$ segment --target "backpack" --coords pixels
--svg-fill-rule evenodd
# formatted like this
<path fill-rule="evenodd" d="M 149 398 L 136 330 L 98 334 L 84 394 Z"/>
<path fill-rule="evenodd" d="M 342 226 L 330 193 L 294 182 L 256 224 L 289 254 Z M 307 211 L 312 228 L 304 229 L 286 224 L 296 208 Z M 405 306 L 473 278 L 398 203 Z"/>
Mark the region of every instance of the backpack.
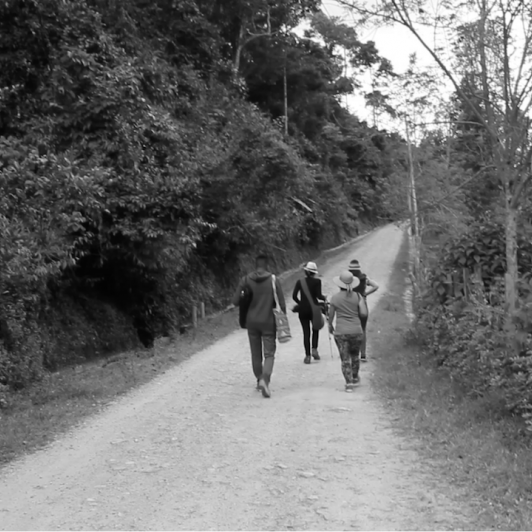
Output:
<path fill-rule="evenodd" d="M 239 305 L 239 321 L 240 327 L 244 329 L 246 328 L 247 314 L 253 298 L 253 292 L 247 281 L 247 277 L 246 276 L 242 290 L 240 294 Z"/>

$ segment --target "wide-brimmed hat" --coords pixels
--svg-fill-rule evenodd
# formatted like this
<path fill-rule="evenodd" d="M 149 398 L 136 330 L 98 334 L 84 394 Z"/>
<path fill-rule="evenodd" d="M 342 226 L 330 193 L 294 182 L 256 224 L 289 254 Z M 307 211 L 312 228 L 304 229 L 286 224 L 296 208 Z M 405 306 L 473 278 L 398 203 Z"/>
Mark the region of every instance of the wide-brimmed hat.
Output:
<path fill-rule="evenodd" d="M 355 259 L 354 259 L 350 261 L 348 268 L 349 271 L 361 271 L 361 267 L 359 261 Z"/>
<path fill-rule="evenodd" d="M 333 282 L 338 286 L 349 291 L 354 289 L 360 284 L 360 280 L 349 271 L 344 271 L 338 276 L 333 279 Z"/>
<path fill-rule="evenodd" d="M 318 274 L 318 270 L 317 265 L 313 262 L 309 262 L 305 265 L 304 270 L 305 271 L 307 271 L 311 273 Z"/>

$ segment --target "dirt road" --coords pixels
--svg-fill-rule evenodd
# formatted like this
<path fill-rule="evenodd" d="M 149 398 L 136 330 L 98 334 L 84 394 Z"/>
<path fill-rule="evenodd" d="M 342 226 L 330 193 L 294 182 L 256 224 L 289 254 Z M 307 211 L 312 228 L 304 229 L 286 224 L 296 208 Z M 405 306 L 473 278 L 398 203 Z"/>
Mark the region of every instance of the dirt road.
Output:
<path fill-rule="evenodd" d="M 412 444 L 392 431 L 390 416 L 371 388 L 372 361 L 362 367 L 360 387 L 352 394 L 345 393 L 336 347 L 332 360 L 326 332 L 320 336 L 321 362 L 303 365 L 302 337 L 295 314 L 289 315 L 295 339 L 279 348 L 271 387 L 272 399 L 265 399 L 255 390 L 246 333 L 237 331 L 117 403 L 47 449 L 15 463 L 0 472 L 0 530 L 116 529 L 144 530 L 243 530 L 436 529 L 464 528 L 468 509 L 465 502 L 456 501 L 453 488 L 436 479 L 430 465 L 420 460 Z M 390 225 L 375 232 L 321 269 L 325 293 L 335 293 L 330 279 L 344 268 L 348 258 L 360 258 L 364 269 L 381 284 L 381 289 L 370 298 L 370 310 L 389 289 L 388 279 L 403 236 L 399 229 Z"/>

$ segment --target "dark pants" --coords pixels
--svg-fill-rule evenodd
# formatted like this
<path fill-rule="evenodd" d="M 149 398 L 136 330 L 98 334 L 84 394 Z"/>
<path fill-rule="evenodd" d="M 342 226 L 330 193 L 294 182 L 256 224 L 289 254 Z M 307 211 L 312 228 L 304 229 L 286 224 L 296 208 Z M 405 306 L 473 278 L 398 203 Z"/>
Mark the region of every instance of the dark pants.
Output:
<path fill-rule="evenodd" d="M 361 326 L 363 330 L 363 337 L 360 349 L 360 354 L 364 359 L 366 356 L 366 339 L 367 337 L 366 332 L 366 328 L 368 320 L 368 317 L 362 318 L 361 316 L 360 320 L 361 322 Z"/>
<path fill-rule="evenodd" d="M 303 331 L 303 336 L 305 352 L 306 356 L 311 356 L 311 335 L 312 321 L 312 317 L 308 317 L 304 315 L 299 314 L 299 319 L 301 323 Z M 312 330 L 312 348 L 317 350 L 319 338 L 319 330 Z"/>
<path fill-rule="evenodd" d="M 276 346 L 276 337 L 275 332 L 270 332 L 266 333 L 258 330 L 248 329 L 248 334 L 250 345 L 253 371 L 255 376 L 258 380 L 262 378 L 269 384 L 273 369 Z"/>

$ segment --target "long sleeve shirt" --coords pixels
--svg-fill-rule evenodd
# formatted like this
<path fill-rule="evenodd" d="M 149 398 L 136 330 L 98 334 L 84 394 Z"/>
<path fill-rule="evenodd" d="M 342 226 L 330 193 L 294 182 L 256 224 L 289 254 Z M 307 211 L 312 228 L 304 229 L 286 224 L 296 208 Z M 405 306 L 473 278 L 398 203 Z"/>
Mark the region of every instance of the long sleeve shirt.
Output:
<path fill-rule="evenodd" d="M 297 281 L 293 291 L 292 298 L 299 306 L 299 314 L 307 317 L 312 318 L 312 307 L 303 290 L 302 286 L 302 282 L 306 282 L 309 288 L 309 291 L 316 305 L 320 301 L 325 301 L 325 297 L 322 293 L 322 284 L 320 278 L 310 277 L 306 277 Z"/>

